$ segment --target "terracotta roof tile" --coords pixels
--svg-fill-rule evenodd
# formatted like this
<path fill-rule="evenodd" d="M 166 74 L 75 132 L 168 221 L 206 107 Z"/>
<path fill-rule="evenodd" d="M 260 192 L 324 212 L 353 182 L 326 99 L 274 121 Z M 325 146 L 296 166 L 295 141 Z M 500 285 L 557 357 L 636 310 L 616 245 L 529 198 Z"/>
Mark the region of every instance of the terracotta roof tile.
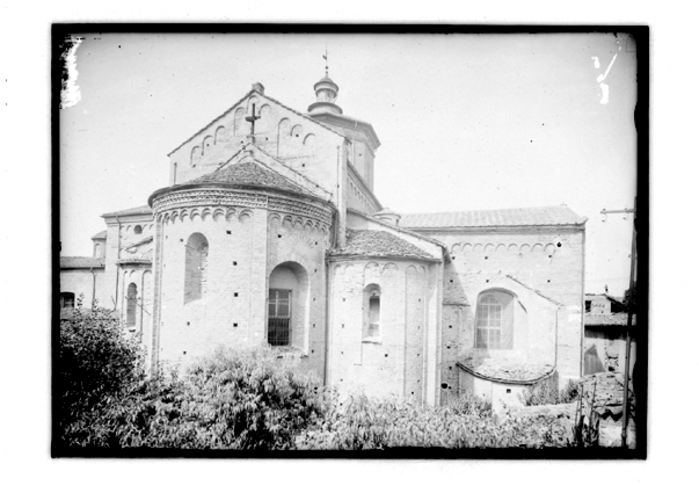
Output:
<path fill-rule="evenodd" d="M 504 356 L 489 356 L 481 350 L 475 349 L 458 359 L 457 363 L 459 367 L 479 377 L 493 381 L 507 383 L 519 383 L 523 384 L 534 383 L 548 376 L 556 369 L 554 363 L 540 362 L 529 362 Z"/>
<path fill-rule="evenodd" d="M 101 217 L 121 216 L 132 215 L 152 215 L 152 209 L 148 204 L 143 206 L 112 212 L 103 214 Z"/>
<path fill-rule="evenodd" d="M 61 269 L 78 269 L 101 268 L 105 268 L 105 262 L 104 258 L 83 257 L 79 256 L 75 257 L 71 256 L 61 256 L 59 265 Z"/>
<path fill-rule="evenodd" d="M 628 323 L 628 313 L 623 312 L 613 314 L 591 313 L 585 313 L 584 318 L 585 326 L 626 326 Z M 636 325 L 636 315 L 632 315 L 632 325 Z"/>
<path fill-rule="evenodd" d="M 366 230 L 348 230 L 346 234 L 346 243 L 344 247 L 335 249 L 330 252 L 331 255 L 356 256 L 379 257 L 392 257 L 411 258 L 423 260 L 436 261 L 436 259 L 416 246 L 390 233 L 384 231 Z"/>
<path fill-rule="evenodd" d="M 106 239 L 107 237 L 107 230 L 103 230 L 95 235 L 91 238 L 92 240 L 101 239 Z"/>
<path fill-rule="evenodd" d="M 548 207 L 466 211 L 410 214 L 403 214 L 400 222 L 401 226 L 409 228 L 473 227 L 522 226 L 581 225 L 588 219 L 579 216 L 565 205 Z"/>
<path fill-rule="evenodd" d="M 289 179 L 271 170 L 265 168 L 253 162 L 244 162 L 223 167 L 203 176 L 187 182 L 182 185 L 188 185 L 204 183 L 226 183 L 257 186 L 269 188 L 275 188 L 307 195 L 313 195 L 309 192 Z"/>

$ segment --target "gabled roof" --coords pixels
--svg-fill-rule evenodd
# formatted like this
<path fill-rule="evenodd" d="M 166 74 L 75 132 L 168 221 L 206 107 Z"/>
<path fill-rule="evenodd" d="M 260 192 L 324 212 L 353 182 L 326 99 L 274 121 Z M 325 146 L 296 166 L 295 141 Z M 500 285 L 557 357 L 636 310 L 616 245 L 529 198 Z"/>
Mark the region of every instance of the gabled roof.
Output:
<path fill-rule="evenodd" d="M 101 239 L 106 239 L 107 237 L 107 230 L 103 230 L 95 235 L 90 239 L 94 240 Z"/>
<path fill-rule="evenodd" d="M 417 259 L 431 261 L 440 261 L 414 245 L 390 233 L 384 231 L 366 230 L 352 230 L 348 229 L 346 232 L 346 243 L 344 247 L 331 250 L 330 255 L 337 256 L 355 256 L 399 258 Z"/>
<path fill-rule="evenodd" d="M 240 104 L 244 100 L 253 93 L 256 95 L 266 99 L 318 125 L 340 136 L 344 137 L 344 134 L 333 128 L 314 119 L 307 114 L 302 113 L 265 94 L 261 93 L 255 89 L 248 91 L 248 92 L 220 115 L 213 119 L 202 128 L 180 144 L 174 149 L 167 154 L 169 156 L 209 128 L 216 122 L 224 117 Z"/>
<path fill-rule="evenodd" d="M 514 281 L 543 298 L 547 300 L 562 308 L 563 304 L 547 296 L 539 290 L 528 285 L 513 276 L 508 274 L 506 277 Z"/>
<path fill-rule="evenodd" d="M 153 237 L 152 235 L 143 239 L 124 248 L 127 252 L 130 249 L 138 247 L 152 242 L 154 238 Z"/>
<path fill-rule="evenodd" d="M 355 214 L 360 216 L 379 225 L 381 225 L 391 229 L 414 237 L 438 246 L 444 250 L 448 247 L 442 242 L 411 230 L 402 226 L 396 226 L 381 220 L 373 216 L 352 208 L 348 208 L 346 212 Z"/>
<path fill-rule="evenodd" d="M 225 166 L 205 175 L 187 182 L 181 185 L 189 185 L 207 183 L 218 183 L 251 186 L 255 186 L 265 188 L 271 188 L 313 196 L 312 193 L 289 179 L 273 171 L 253 162 L 243 162 L 236 164 Z"/>
<path fill-rule="evenodd" d="M 133 208 L 112 212 L 101 215 L 102 218 L 109 217 L 119 216 L 136 215 L 152 215 L 152 210 L 149 205 L 143 205 L 145 206 L 140 206 Z"/>
<path fill-rule="evenodd" d="M 61 269 L 88 269 L 95 268 L 97 269 L 105 267 L 105 259 L 101 258 L 73 256 L 61 256 L 59 264 Z"/>
<path fill-rule="evenodd" d="M 408 214 L 402 214 L 400 225 L 409 228 L 435 228 L 458 227 L 492 227 L 515 226 L 547 226 L 570 225 L 583 225 L 587 219 L 579 216 L 565 205 L 546 207 L 467 211 Z"/>

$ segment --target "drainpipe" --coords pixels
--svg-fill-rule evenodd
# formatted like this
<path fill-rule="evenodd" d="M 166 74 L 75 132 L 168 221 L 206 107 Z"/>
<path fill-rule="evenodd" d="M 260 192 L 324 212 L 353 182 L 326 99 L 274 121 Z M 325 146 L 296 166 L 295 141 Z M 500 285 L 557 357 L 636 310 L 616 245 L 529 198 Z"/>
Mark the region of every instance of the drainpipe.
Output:
<path fill-rule="evenodd" d="M 583 227 L 582 238 L 583 242 L 582 249 L 583 270 L 581 279 L 582 289 L 580 315 L 581 313 L 581 326 L 580 349 L 580 377 L 582 378 L 584 375 L 584 343 L 585 327 L 584 323 L 585 305 L 585 243 L 586 235 L 585 230 Z"/>
<path fill-rule="evenodd" d="M 139 334 L 141 335 L 141 339 L 143 339 L 143 330 L 144 300 L 144 289 L 145 275 L 145 271 L 143 271 L 141 277 L 141 298 L 140 313 Z"/>
<path fill-rule="evenodd" d="M 96 284 L 96 275 L 92 266 L 91 265 L 90 269 L 93 278 L 92 281 L 93 285 L 92 292 L 91 308 L 94 312 L 95 306 Z"/>
<path fill-rule="evenodd" d="M 326 283 L 325 306 L 325 314 L 324 331 L 325 337 L 324 361 L 323 386 L 326 387 L 328 383 L 329 355 L 329 323 L 330 283 L 330 275 L 329 268 L 330 268 L 328 255 L 326 251 L 325 258 L 325 271 Z"/>
<path fill-rule="evenodd" d="M 326 249 L 325 260 L 326 290 L 325 317 L 324 329 L 325 335 L 325 349 L 324 353 L 325 359 L 324 368 L 323 385 L 327 386 L 328 382 L 329 368 L 329 338 L 330 296 L 330 265 L 328 253 Z M 335 213 L 334 230 L 331 234 L 333 235 L 333 241 L 331 241 L 331 248 L 334 248 L 338 240 L 337 234 L 338 228 L 339 211 L 336 209 Z"/>
<path fill-rule="evenodd" d="M 120 272 L 117 264 L 117 276 L 115 284 L 115 288 L 114 309 L 116 312 L 118 304 L 119 274 Z M 117 256 L 116 260 L 119 261 L 120 251 L 120 247 L 121 243 L 120 239 L 121 229 L 121 224 L 117 216 L 115 216 L 118 225 L 117 244 Z"/>

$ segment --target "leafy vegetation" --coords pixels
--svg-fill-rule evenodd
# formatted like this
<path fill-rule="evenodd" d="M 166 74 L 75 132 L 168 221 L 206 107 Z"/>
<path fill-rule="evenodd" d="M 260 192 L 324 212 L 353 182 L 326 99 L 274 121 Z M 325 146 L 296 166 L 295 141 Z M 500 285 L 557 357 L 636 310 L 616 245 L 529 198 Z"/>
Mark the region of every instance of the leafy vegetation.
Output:
<path fill-rule="evenodd" d="M 61 315 L 59 331 L 58 370 L 55 390 L 57 394 L 58 424 L 61 431 L 67 432 L 76 421 L 103 402 L 117 396 L 143 379 L 142 354 L 136 339 L 125 339 L 120 321 L 110 311 L 100 308 L 89 310 L 82 307 L 82 299 L 78 298 L 77 307 Z"/>
<path fill-rule="evenodd" d="M 354 450 L 405 447 L 484 448 L 520 447 L 536 448 L 569 446 L 572 440 L 570 424 L 563 419 L 546 416 L 495 416 L 489 403 L 474 398 L 462 397 L 437 408 L 395 399 L 378 400 L 356 395 L 342 405 L 335 391 L 322 389 L 314 380 L 294 373 L 294 363 L 279 359 L 265 348 L 239 352 L 223 349 L 183 371 L 173 370 L 147 378 L 143 372 L 142 355 L 134 340 L 126 338 L 119 323 L 109 312 L 99 309 L 89 312 L 79 307 L 72 315 L 61 322 L 57 390 L 60 398 L 58 408 L 59 444 L 63 446 L 121 449 L 135 447 L 206 450 L 266 450 L 311 449 Z M 551 391 L 540 391 L 541 396 L 549 396 Z"/>
<path fill-rule="evenodd" d="M 522 395 L 522 400 L 525 406 L 546 405 L 569 403 L 576 401 L 580 394 L 580 384 L 574 381 L 569 380 L 564 388 L 559 391 L 557 387 L 552 385 L 549 381 L 542 381 L 527 389 Z"/>
<path fill-rule="evenodd" d="M 520 447 L 540 448 L 568 446 L 571 438 L 569 423 L 554 417 L 516 417 L 510 416 L 500 419 L 493 414 L 490 404 L 473 397 L 459 399 L 440 407 L 431 407 L 399 400 L 376 400 L 361 396 L 352 398 L 344 412 L 335 406 L 330 409 L 317 426 L 306 430 L 298 437 L 296 445 L 301 449 L 330 449 L 350 450 L 383 449 L 400 447 L 487 448 Z"/>

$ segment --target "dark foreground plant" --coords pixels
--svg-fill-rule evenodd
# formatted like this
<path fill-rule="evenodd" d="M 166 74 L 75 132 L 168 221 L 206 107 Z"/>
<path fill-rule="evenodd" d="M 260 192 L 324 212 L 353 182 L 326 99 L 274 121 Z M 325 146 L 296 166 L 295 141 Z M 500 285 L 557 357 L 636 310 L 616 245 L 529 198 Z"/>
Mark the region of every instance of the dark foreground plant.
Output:
<path fill-rule="evenodd" d="M 126 338 L 120 322 L 111 312 L 102 308 L 84 309 L 80 298 L 77 307 L 62 314 L 60 322 L 56 380 L 54 391 L 57 397 L 56 419 L 63 438 L 72 429 L 74 423 L 112 397 L 118 396 L 138 383 L 143 379 L 142 356 L 137 337 L 130 339 Z"/>
<path fill-rule="evenodd" d="M 80 424 L 85 432 L 80 444 L 96 447 L 139 447 L 201 449 L 287 449 L 293 446 L 293 438 L 302 430 L 319 419 L 323 399 L 313 381 L 294 375 L 292 369 L 263 348 L 245 352 L 219 350 L 214 356 L 202 360 L 185 372 L 181 377 L 160 375 L 142 383 L 94 413 Z"/>

